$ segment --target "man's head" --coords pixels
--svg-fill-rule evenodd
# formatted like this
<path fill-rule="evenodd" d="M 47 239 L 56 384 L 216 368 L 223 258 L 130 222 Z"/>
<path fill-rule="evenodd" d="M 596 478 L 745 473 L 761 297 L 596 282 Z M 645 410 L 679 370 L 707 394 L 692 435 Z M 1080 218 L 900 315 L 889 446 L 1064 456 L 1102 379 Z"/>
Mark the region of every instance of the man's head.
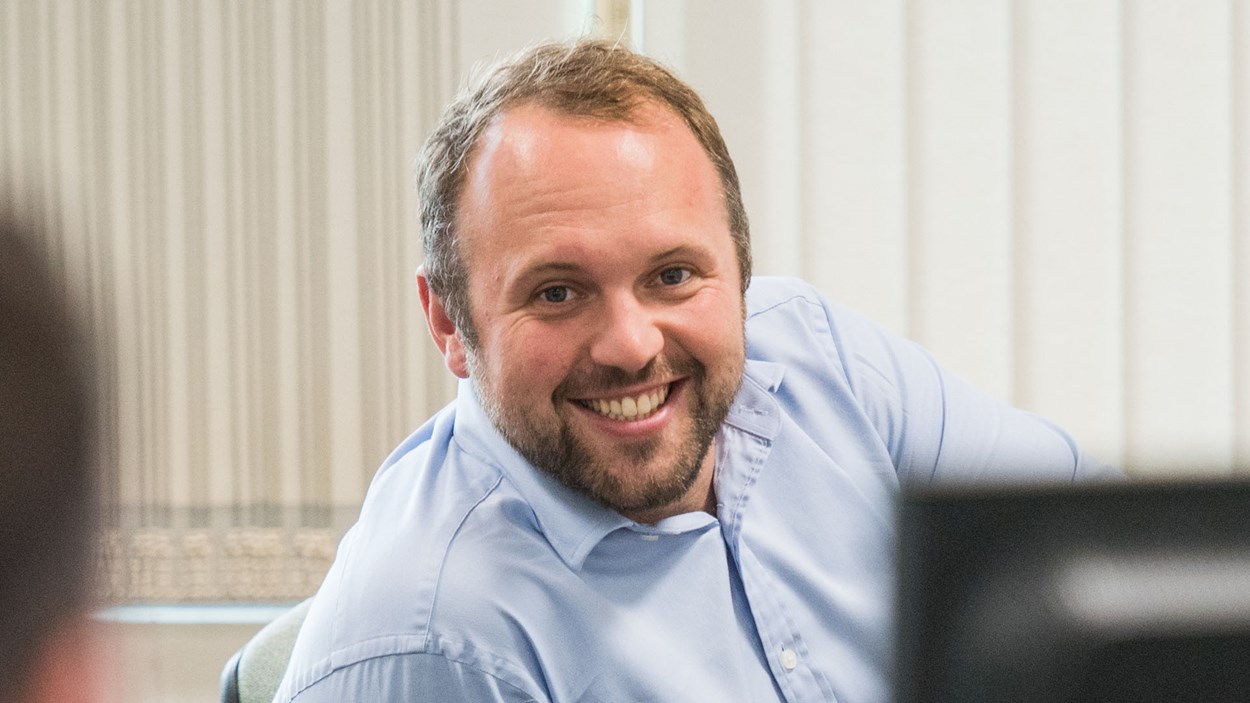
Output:
<path fill-rule="evenodd" d="M 469 166 L 482 133 L 502 112 L 522 104 L 535 105 L 559 114 L 622 122 L 632 121 L 645 104 L 658 104 L 672 111 L 692 132 L 716 170 L 721 185 L 724 211 L 735 247 L 744 291 L 752 269 L 749 226 L 735 169 L 716 122 L 694 90 L 658 62 L 611 43 L 584 39 L 567 43 L 549 43 L 535 46 L 481 73 L 446 109 L 417 159 L 417 177 L 426 274 L 432 292 L 440 298 L 468 344 L 477 343 L 467 286 L 468 275 L 459 246 L 458 218 L 460 198 Z"/>
<path fill-rule="evenodd" d="M 53 280 L 35 249 L 34 228 L 22 226 L 0 215 L 0 642 L 0 700 L 90 700 L 96 693 L 89 680 L 91 651 L 83 634 L 94 563 L 91 557 L 95 509 L 90 444 L 91 413 L 83 353 L 59 286 Z"/>
<path fill-rule="evenodd" d="M 669 515 L 708 507 L 712 462 L 708 451 L 741 381 L 744 360 L 743 295 L 749 275 L 749 241 L 733 168 L 712 120 L 692 91 L 650 60 L 602 43 L 542 46 L 499 68 L 452 107 L 420 157 L 422 217 L 428 259 L 419 283 L 431 331 L 453 373 L 474 379 L 478 395 L 496 427 L 526 459 L 571 487 L 636 520 L 653 522 Z"/>

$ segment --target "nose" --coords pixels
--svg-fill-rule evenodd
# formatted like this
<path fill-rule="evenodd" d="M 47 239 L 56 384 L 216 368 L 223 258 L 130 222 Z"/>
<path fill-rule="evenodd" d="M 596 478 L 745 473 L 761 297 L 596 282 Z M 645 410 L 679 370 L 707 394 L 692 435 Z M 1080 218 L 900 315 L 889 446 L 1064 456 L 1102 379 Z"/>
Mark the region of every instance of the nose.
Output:
<path fill-rule="evenodd" d="M 592 341 L 590 351 L 591 360 L 598 365 L 615 367 L 630 373 L 638 372 L 659 355 L 664 345 L 664 336 L 654 312 L 631 294 L 624 294 L 607 299 L 598 333 Z"/>

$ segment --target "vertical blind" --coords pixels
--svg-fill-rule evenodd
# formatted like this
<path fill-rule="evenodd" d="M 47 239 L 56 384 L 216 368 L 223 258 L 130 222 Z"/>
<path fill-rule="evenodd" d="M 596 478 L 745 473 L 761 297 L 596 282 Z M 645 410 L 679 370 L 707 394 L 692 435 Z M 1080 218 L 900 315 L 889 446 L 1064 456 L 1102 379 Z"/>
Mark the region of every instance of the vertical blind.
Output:
<path fill-rule="evenodd" d="M 1040 412 L 1071 429 L 1085 447 L 1138 475 L 1193 473 L 1225 475 L 1250 465 L 1250 27 L 1248 0 L 802 0 L 732 3 L 733 12 L 714 0 L 646 3 L 647 50 L 677 66 L 701 90 L 725 131 L 743 180 L 760 272 L 797 274 L 931 349 L 942 363 L 1006 401 Z"/>
<path fill-rule="evenodd" d="M 299 598 L 315 588 L 378 463 L 394 445 L 451 396 L 453 382 L 427 338 L 411 277 L 420 257 L 409 160 L 470 64 L 538 38 L 577 30 L 582 3 L 421 0 L 8 0 L 0 5 L 0 196 L 9 208 L 41 208 L 52 232 L 45 248 L 76 297 L 98 354 L 102 458 L 109 471 L 108 597 L 120 600 Z M 743 178 L 759 272 L 796 274 L 930 348 L 945 364 L 1003 399 L 1056 418 L 1098 454 L 1139 474 L 1234 471 L 1250 461 L 1250 0 L 742 0 L 647 0 L 634 37 L 694 83 L 720 121 Z"/>
<path fill-rule="evenodd" d="M 76 292 L 99 353 L 102 459 L 108 470 L 108 585 L 112 599 L 290 598 L 305 595 L 318 583 L 374 469 L 390 448 L 451 396 L 452 384 L 425 335 L 412 281 L 420 250 L 412 205 L 410 158 L 459 77 L 448 2 L 331 2 L 16 0 L 0 4 L 0 113 L 4 198 L 18 209 L 43 201 L 55 238 L 46 245 Z"/>

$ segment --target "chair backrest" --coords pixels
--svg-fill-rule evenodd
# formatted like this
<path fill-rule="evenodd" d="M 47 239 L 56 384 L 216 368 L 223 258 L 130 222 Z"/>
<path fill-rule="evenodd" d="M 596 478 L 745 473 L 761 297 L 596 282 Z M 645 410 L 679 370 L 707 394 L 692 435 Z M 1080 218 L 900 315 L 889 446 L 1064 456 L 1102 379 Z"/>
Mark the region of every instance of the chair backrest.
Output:
<path fill-rule="evenodd" d="M 226 664 L 221 677 L 221 703 L 271 703 L 284 675 L 296 638 L 311 604 L 311 598 L 300 603 L 264 627 L 235 653 Z"/>

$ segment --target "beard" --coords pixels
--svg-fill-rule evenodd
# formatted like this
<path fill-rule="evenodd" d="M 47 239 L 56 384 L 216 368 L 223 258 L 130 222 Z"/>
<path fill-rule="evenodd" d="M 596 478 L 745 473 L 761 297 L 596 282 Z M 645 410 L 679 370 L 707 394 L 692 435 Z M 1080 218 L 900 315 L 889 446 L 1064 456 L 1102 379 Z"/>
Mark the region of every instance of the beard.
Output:
<path fill-rule="evenodd" d="M 606 507 L 625 515 L 657 509 L 678 501 L 689 492 L 698 478 L 705 459 L 737 393 L 742 377 L 745 355 L 740 353 L 712 370 L 693 358 L 670 362 L 658 357 L 634 375 L 614 367 L 598 367 L 568 376 L 551 395 L 554 417 L 532 412 L 517 403 L 503 403 L 494 385 L 478 376 L 477 397 L 498 431 L 526 460 L 567 487 Z M 578 412 L 571 399 L 591 394 L 608 395 L 612 389 L 645 384 L 672 377 L 683 377 L 681 392 L 689 395 L 689 416 L 674 418 L 677 437 L 668 433 L 634 441 L 619 440 L 597 450 L 581 434 L 568 415 Z"/>

